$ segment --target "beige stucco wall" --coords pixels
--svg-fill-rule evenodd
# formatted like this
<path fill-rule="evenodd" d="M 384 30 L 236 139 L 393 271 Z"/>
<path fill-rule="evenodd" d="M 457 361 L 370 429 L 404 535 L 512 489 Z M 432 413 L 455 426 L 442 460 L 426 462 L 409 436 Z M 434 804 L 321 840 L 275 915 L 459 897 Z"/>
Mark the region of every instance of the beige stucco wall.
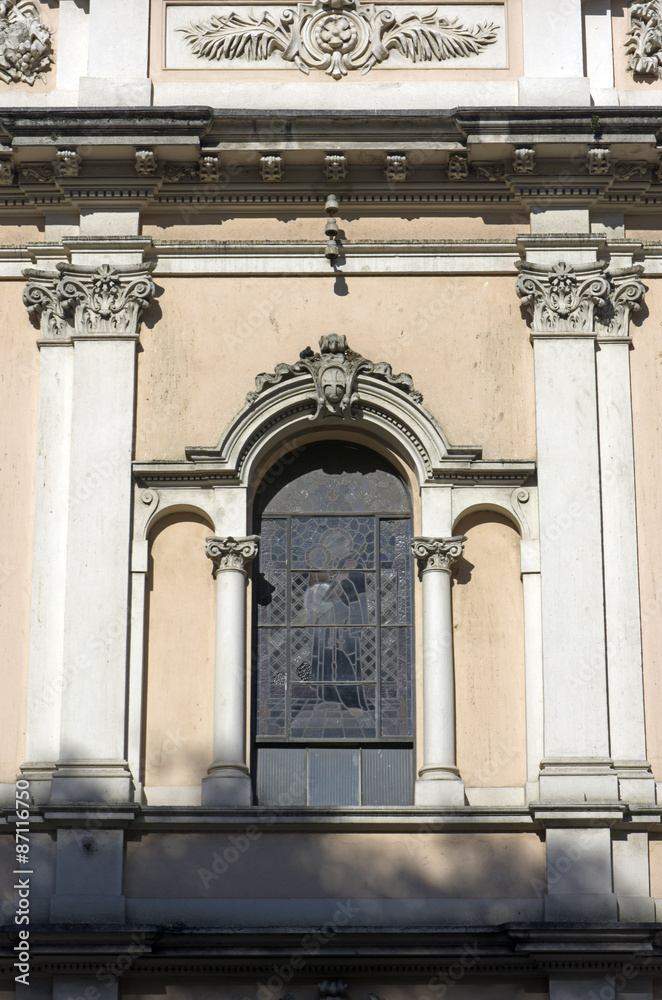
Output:
<path fill-rule="evenodd" d="M 2 318 L 2 335 L 0 339 L 0 395 L 2 399 L 3 429 L 0 438 L 0 507 L 2 514 L 0 521 L 0 631 L 6 668 L 0 705 L 0 781 L 13 781 L 24 758 L 33 527 L 35 466 L 37 438 L 39 355 L 36 343 L 38 332 L 31 325 L 22 300 L 23 282 L 7 282 L 0 283 L 0 314 Z"/>
<path fill-rule="evenodd" d="M 457 760 L 461 775 L 468 786 L 520 786 L 526 781 L 526 737 L 522 586 L 520 579 L 520 538 L 513 526 L 502 516 L 494 513 L 475 513 L 463 519 L 456 528 L 456 534 L 466 534 L 465 552 L 453 586 L 453 601 Z"/>
<path fill-rule="evenodd" d="M 215 593 L 209 560 L 205 558 L 205 540 L 211 529 L 202 519 L 191 514 L 166 516 L 153 531 L 150 549 L 150 571 L 148 575 L 148 623 L 145 743 L 145 785 L 150 786 L 183 785 L 199 784 L 212 761 Z"/>
<path fill-rule="evenodd" d="M 437 209 L 420 208 L 410 214 L 377 215 L 353 213 L 342 206 L 337 218 L 343 241 L 379 240 L 389 242 L 396 240 L 513 240 L 529 228 L 528 216 L 519 213 L 493 212 L 486 211 L 482 214 L 468 215 L 439 213 Z M 206 206 L 191 206 L 170 214 L 144 214 L 141 233 L 156 240 L 316 240 L 325 240 L 324 229 L 326 220 L 320 208 L 317 214 L 303 215 L 299 211 L 289 214 L 285 207 L 277 216 L 262 214 L 234 214 L 232 210 L 221 212 L 208 211 Z M 254 171 L 257 178 L 258 158 L 256 153 Z"/>
<path fill-rule="evenodd" d="M 328 278 L 159 278 L 161 319 L 143 327 L 138 365 L 136 457 L 140 460 L 183 458 L 185 445 L 217 445 L 224 427 L 242 406 L 258 372 L 271 371 L 278 362 L 295 362 L 306 345 L 316 346 L 320 335 L 333 331 L 347 334 L 350 346 L 374 361 L 388 360 L 396 371 L 408 371 L 452 443 L 482 445 L 485 458 L 535 459 L 534 389 L 531 344 L 510 277 L 350 276 L 341 287 L 331 273 Z"/>
<path fill-rule="evenodd" d="M 129 837 L 126 852 L 124 892 L 128 897 L 159 898 L 166 894 L 174 898 L 357 898 L 533 898 L 535 883 L 545 879 L 545 849 L 539 838 L 533 833 L 464 834 L 406 833 L 254 833 L 256 828 L 250 826 L 251 840 L 241 854 L 235 846 L 243 830 L 230 834 L 191 834 L 179 833 Z M 227 848 L 229 860 L 237 857 L 218 878 L 208 878 L 217 852 L 222 859 Z"/>
<path fill-rule="evenodd" d="M 646 726 L 648 756 L 658 780 L 662 780 L 662 729 L 658 721 L 662 718 L 662 606 L 660 593 L 662 558 L 662 534 L 660 527 L 662 516 L 662 468 L 659 461 L 660 429 L 662 422 L 662 356 L 660 352 L 659 327 L 662 314 L 662 281 L 646 278 L 648 290 L 646 301 L 649 316 L 640 322 L 636 317 L 632 332 L 634 347 L 630 354 L 632 385 L 638 527 L 638 544 L 640 575 Z"/>
<path fill-rule="evenodd" d="M 44 241 L 44 217 L 20 217 L 3 219 L 3 223 L 0 227 L 0 246 L 23 246 L 29 243 L 38 243 Z M 30 266 L 30 261 L 26 259 L 25 266 Z"/>

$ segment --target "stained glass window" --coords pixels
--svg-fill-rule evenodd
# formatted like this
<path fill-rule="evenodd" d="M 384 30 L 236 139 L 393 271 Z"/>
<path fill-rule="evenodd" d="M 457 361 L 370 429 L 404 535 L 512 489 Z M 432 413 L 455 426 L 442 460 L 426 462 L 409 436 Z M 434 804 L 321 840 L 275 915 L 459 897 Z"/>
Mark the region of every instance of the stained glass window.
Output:
<path fill-rule="evenodd" d="M 404 484 L 391 466 L 371 451 L 335 441 L 301 449 L 277 463 L 258 490 L 256 530 L 261 537 L 257 574 L 257 620 L 256 737 L 259 742 L 412 742 L 412 615 L 409 495 Z"/>

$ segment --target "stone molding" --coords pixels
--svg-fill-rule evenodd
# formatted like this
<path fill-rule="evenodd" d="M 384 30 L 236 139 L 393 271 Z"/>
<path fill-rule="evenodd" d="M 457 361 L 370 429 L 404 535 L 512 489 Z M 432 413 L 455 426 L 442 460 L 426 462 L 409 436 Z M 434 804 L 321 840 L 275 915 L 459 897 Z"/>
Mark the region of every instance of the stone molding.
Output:
<path fill-rule="evenodd" d="M 451 19 L 438 16 L 436 10 L 408 10 L 402 14 L 397 8 L 380 8 L 354 0 L 314 0 L 283 9 L 277 16 L 266 10 L 260 13 L 242 10 L 216 15 L 180 28 L 194 55 L 202 60 L 219 62 L 240 57 L 252 62 L 265 61 L 275 53 L 307 75 L 311 70 L 322 70 L 338 81 L 355 69 L 366 73 L 396 52 L 410 63 L 440 63 L 476 55 L 497 41 L 497 27 L 492 21 L 465 27 L 458 18 Z"/>
<path fill-rule="evenodd" d="M 417 537 L 412 540 L 412 552 L 418 562 L 421 574 L 434 570 L 446 572 L 450 575 L 454 564 L 463 556 L 464 550 L 463 544 L 466 540 L 466 536 L 457 536 L 446 538 L 435 538 Z"/>
<path fill-rule="evenodd" d="M 6 83 L 26 83 L 32 85 L 38 80 L 45 81 L 45 73 L 51 68 L 54 56 L 52 45 L 53 32 L 41 21 L 39 4 L 30 0 L 0 0 L 0 78 Z"/>
<path fill-rule="evenodd" d="M 273 373 L 263 373 L 257 376 L 255 381 L 256 389 L 246 396 L 246 406 L 252 405 L 266 387 L 271 386 L 291 377 L 307 372 L 312 377 L 316 396 L 310 397 L 316 404 L 316 409 L 309 419 L 313 420 L 330 415 L 355 419 L 354 408 L 359 401 L 357 378 L 362 373 L 373 375 L 405 391 L 415 403 L 421 403 L 423 396 L 415 390 L 412 377 L 404 372 L 394 376 L 390 365 L 384 362 L 374 364 L 348 348 L 345 335 L 331 334 L 320 338 L 320 350 L 317 355 L 309 348 L 301 352 L 300 360 L 293 365 L 279 364 Z"/>
<path fill-rule="evenodd" d="M 31 316 L 39 319 L 43 340 L 59 340 L 82 337 L 137 337 L 140 317 L 148 307 L 155 291 L 151 275 L 155 263 L 138 267 L 105 265 L 90 267 L 59 263 L 57 273 L 27 268 L 22 273 L 29 279 L 23 294 L 23 300 Z"/>
<path fill-rule="evenodd" d="M 247 574 L 248 566 L 257 555 L 258 549 L 259 536 L 251 535 L 242 538 L 211 536 L 206 539 L 205 555 L 213 562 L 212 574 L 215 580 L 219 572 L 230 570 L 237 571 Z"/>
<path fill-rule="evenodd" d="M 655 77 L 662 77 L 662 2 L 658 0 L 645 0 L 645 2 L 634 3 L 630 10 L 630 27 L 625 45 L 626 52 L 629 56 L 628 69 L 634 76 Z"/>
<path fill-rule="evenodd" d="M 560 261 L 550 266 L 518 261 L 519 274 L 516 290 L 522 304 L 528 308 L 533 318 L 532 336 L 541 336 L 558 333 L 579 335 L 623 338 L 629 336 L 629 321 L 631 313 L 640 309 L 645 295 L 645 289 L 639 277 L 644 269 L 640 264 L 608 274 L 606 263 L 573 266 L 566 262 Z"/>

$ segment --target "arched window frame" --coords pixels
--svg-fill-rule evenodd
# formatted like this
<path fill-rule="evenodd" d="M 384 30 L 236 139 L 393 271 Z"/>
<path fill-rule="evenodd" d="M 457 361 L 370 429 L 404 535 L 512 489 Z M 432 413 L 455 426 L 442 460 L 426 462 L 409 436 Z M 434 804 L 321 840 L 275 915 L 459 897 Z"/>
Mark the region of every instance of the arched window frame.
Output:
<path fill-rule="evenodd" d="M 452 636 L 437 635 L 435 602 L 444 601 L 442 575 L 448 576 L 450 554 L 443 547 L 454 540 L 454 526 L 464 514 L 479 509 L 499 511 L 511 519 L 522 537 L 523 572 L 539 573 L 537 489 L 528 485 L 535 475 L 535 463 L 513 460 L 485 461 L 479 447 L 451 446 L 435 418 L 425 409 L 409 375 L 394 375 L 388 362 L 370 362 L 346 348 L 345 338 L 332 335 L 321 339 L 319 355 L 306 350 L 297 363 L 278 365 L 273 373 L 256 376 L 256 386 L 214 447 L 187 447 L 185 462 L 134 462 L 135 491 L 132 578 L 132 618 L 135 624 L 144 617 L 144 591 L 149 532 L 159 518 L 175 511 L 191 511 L 206 517 L 214 526 L 215 538 L 235 543 L 235 549 L 217 557 L 213 571 L 224 587 L 234 578 L 232 595 L 218 601 L 217 634 L 235 636 L 234 692 L 228 717 L 228 699 L 217 698 L 214 711 L 215 740 L 214 757 L 202 789 L 202 804 L 247 806 L 253 802 L 247 739 L 247 673 L 251 655 L 244 642 L 248 612 L 245 581 L 251 556 L 242 552 L 241 543 L 251 538 L 254 495 L 258 483 L 271 466 L 299 444 L 332 439 L 349 440 L 382 453 L 414 486 L 414 524 L 420 525 L 420 540 L 435 543 L 437 549 L 418 552 L 423 592 L 423 664 L 416 664 L 416 674 L 422 674 L 424 691 L 435 691 L 435 702 L 424 696 L 431 708 L 416 739 L 424 747 L 416 785 L 417 806 L 458 805 L 464 801 L 462 780 L 454 761 L 454 698 L 448 675 L 438 684 L 440 665 L 428 651 L 452 646 Z M 142 634 L 133 626 L 129 691 L 129 760 L 139 759 L 141 746 L 142 690 Z M 527 683 L 533 691 L 537 688 L 538 667 L 536 651 L 527 656 Z M 533 607 L 527 613 L 528 648 L 534 651 L 536 622 L 540 610 Z M 224 759 L 221 735 L 233 727 L 231 759 Z M 217 649 L 217 687 L 222 681 L 218 660 L 223 651 Z M 438 760 L 440 744 L 444 744 L 444 759 Z"/>

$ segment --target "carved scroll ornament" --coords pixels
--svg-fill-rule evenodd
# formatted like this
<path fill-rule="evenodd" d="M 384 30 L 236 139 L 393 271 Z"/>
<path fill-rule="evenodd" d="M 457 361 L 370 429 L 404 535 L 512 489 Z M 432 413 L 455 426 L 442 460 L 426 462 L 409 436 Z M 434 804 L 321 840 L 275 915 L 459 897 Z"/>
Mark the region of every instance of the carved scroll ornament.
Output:
<path fill-rule="evenodd" d="M 647 0 L 647 2 L 634 3 L 630 10 L 630 26 L 625 47 L 629 57 L 628 68 L 633 74 L 650 77 L 662 77 L 662 0 Z"/>
<path fill-rule="evenodd" d="M 251 406 L 265 389 L 295 376 L 308 373 L 313 381 L 315 392 L 310 398 L 316 405 L 315 412 L 311 415 L 310 420 L 331 415 L 355 419 L 355 408 L 360 398 L 357 382 L 359 374 L 371 375 L 403 390 L 416 403 L 422 403 L 422 395 L 415 390 L 411 376 L 405 373 L 394 375 L 390 365 L 384 362 L 373 363 L 349 349 L 344 335 L 331 334 L 320 338 L 320 352 L 316 354 L 308 348 L 301 353 L 300 360 L 293 365 L 278 364 L 273 373 L 262 373 L 255 378 L 256 390 L 246 396 L 246 405 Z"/>
<path fill-rule="evenodd" d="M 34 84 L 37 79 L 45 80 L 45 73 L 51 66 L 53 60 L 52 41 L 52 33 L 41 20 L 39 6 L 34 0 L 0 0 L 0 79 L 7 83 L 23 83 Z"/>
<path fill-rule="evenodd" d="M 230 536 L 225 537 L 211 536 L 206 539 L 206 554 L 213 564 L 212 574 L 215 579 L 219 572 L 230 570 L 238 571 L 246 574 L 251 561 L 257 556 L 258 550 L 259 536 L 254 535 L 237 538 Z"/>
<path fill-rule="evenodd" d="M 190 23 L 186 28 L 180 28 L 195 55 L 202 59 L 221 61 L 243 57 L 253 61 L 263 61 L 275 53 L 307 75 L 311 69 L 322 70 L 337 80 L 356 69 L 365 74 L 396 51 L 410 62 L 439 62 L 478 54 L 497 40 L 497 26 L 490 22 L 466 27 L 458 19 L 439 16 L 435 9 L 425 13 L 399 12 L 397 8 L 380 7 L 351 0 L 315 0 L 311 3 L 299 3 L 296 8 L 285 8 L 276 17 L 267 10 L 258 15 L 249 12 L 232 11 L 227 15 L 215 15 L 204 21 Z"/>
<path fill-rule="evenodd" d="M 412 552 L 418 563 L 420 572 L 424 573 L 430 570 L 440 570 L 450 574 L 455 563 L 462 558 L 464 550 L 463 543 L 467 540 L 465 535 L 446 538 L 434 538 L 418 537 L 412 539 Z"/>

